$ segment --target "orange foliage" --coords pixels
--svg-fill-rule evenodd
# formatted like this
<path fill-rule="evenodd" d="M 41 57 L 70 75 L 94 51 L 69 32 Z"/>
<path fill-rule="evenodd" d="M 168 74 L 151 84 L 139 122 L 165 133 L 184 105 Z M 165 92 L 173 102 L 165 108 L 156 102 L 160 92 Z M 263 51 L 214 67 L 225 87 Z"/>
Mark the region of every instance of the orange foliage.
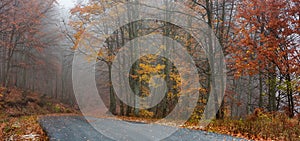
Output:
<path fill-rule="evenodd" d="M 299 28 L 299 10 L 299 5 L 300 1 L 296 0 L 254 0 L 247 0 L 240 2 L 242 3 L 238 6 L 236 18 L 238 23 L 234 29 L 235 33 L 235 37 L 232 41 L 232 46 L 228 48 L 227 52 L 231 53 L 231 57 L 230 61 L 232 64 L 230 67 L 235 70 L 235 76 L 248 75 L 252 75 L 267 70 L 271 72 L 275 66 L 279 70 L 281 74 L 289 74 L 293 73 L 300 74 L 300 67 L 299 63 L 300 59 L 299 51 L 299 47 L 296 43 L 299 38 L 300 31 Z"/>

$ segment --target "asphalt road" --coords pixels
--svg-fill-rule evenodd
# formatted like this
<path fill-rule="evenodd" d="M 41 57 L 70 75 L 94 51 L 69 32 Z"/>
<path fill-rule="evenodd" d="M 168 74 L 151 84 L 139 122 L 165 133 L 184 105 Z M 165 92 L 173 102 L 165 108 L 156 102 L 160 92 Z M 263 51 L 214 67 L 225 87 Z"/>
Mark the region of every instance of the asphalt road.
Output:
<path fill-rule="evenodd" d="M 154 124 L 148 124 L 128 122 L 121 121 L 117 120 L 107 119 L 103 119 L 89 118 L 90 124 L 84 117 L 76 116 L 49 116 L 47 117 L 43 117 L 39 119 L 39 122 L 44 130 L 45 130 L 51 141 L 112 141 L 116 140 L 127 141 L 150 141 L 154 140 L 173 141 L 237 141 L 241 141 L 246 139 L 237 138 L 225 135 L 216 134 L 203 131 L 178 128 L 171 127 Z M 173 133 L 171 132 L 175 131 L 173 134 L 167 135 L 169 133 Z"/>

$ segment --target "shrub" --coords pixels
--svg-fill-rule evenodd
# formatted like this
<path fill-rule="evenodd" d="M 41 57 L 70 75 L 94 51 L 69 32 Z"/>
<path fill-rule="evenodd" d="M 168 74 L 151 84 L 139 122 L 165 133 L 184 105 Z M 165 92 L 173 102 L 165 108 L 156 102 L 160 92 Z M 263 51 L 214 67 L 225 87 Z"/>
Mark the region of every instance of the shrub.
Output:
<path fill-rule="evenodd" d="M 253 114 L 249 115 L 244 119 L 234 120 L 236 119 L 231 119 L 227 118 L 223 120 L 214 120 L 206 129 L 206 130 L 220 133 L 229 134 L 237 136 L 245 137 L 249 139 L 260 140 L 262 139 L 267 140 L 300 140 L 300 127 L 298 119 L 291 119 L 286 115 L 282 113 L 276 112 L 278 113 L 268 113 L 258 108 Z"/>

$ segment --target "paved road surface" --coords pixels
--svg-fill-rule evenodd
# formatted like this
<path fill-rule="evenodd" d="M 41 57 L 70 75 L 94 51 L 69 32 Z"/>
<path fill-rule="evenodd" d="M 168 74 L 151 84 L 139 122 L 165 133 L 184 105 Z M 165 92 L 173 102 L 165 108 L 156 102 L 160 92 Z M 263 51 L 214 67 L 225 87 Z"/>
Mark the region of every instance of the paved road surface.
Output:
<path fill-rule="evenodd" d="M 128 124 L 133 124 L 142 125 L 143 123 L 122 122 L 117 120 L 107 119 L 98 119 L 94 121 L 99 123 L 95 125 L 101 125 L 101 129 L 102 133 L 105 132 L 105 135 L 104 135 L 99 132 L 90 125 L 84 117 L 76 116 L 51 116 L 47 117 L 42 117 L 39 121 L 42 127 L 48 135 L 51 141 L 106 141 L 114 141 L 114 140 L 105 136 L 107 135 L 111 135 L 121 140 L 132 141 L 136 141 L 157 140 L 156 136 L 148 136 L 154 134 L 159 136 L 159 134 L 163 135 L 163 131 L 174 129 L 173 127 L 170 127 L 152 124 L 151 127 L 151 131 L 147 130 L 143 131 L 143 129 L 132 128 L 132 126 L 128 126 Z M 241 141 L 245 139 L 235 138 L 230 136 L 211 133 L 202 131 L 185 129 L 180 129 L 168 137 L 163 139 L 163 141 L 224 141 Z M 143 125 L 149 125 L 148 123 Z"/>

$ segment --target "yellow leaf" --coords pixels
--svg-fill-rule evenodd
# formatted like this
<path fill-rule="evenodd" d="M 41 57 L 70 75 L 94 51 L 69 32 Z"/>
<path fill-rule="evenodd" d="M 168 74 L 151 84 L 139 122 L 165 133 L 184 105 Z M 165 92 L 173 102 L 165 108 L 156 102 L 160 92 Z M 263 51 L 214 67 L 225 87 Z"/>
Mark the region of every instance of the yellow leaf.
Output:
<path fill-rule="evenodd" d="M 134 79 L 138 78 L 138 76 L 136 75 L 129 75 Z"/>
<path fill-rule="evenodd" d="M 162 49 L 166 49 L 166 46 L 165 45 L 161 45 L 160 48 Z"/>
<path fill-rule="evenodd" d="M 103 56 L 103 52 L 101 50 L 98 52 L 98 56 L 101 57 Z"/>

